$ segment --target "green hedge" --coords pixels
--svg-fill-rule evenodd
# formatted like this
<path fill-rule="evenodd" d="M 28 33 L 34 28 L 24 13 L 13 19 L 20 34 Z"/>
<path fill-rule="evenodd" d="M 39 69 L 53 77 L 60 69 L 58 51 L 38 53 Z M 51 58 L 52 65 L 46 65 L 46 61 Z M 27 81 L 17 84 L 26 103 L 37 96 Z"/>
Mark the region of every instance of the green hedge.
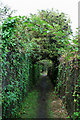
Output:
<path fill-rule="evenodd" d="M 79 93 L 80 85 L 79 80 L 80 82 L 80 74 L 79 76 L 80 72 L 79 70 L 78 61 L 77 62 L 76 57 L 74 60 L 68 61 L 65 63 L 60 63 L 59 67 L 58 68 L 58 72 L 57 83 L 57 87 L 55 87 L 56 90 L 59 96 L 63 101 L 66 106 L 67 110 L 69 114 L 69 117 L 76 119 L 78 119 L 80 115 L 79 104 L 80 98 Z"/>
<path fill-rule="evenodd" d="M 15 17 L 10 17 L 12 18 L 7 18 L 2 25 L 2 65 L 1 63 L 2 71 L 2 110 L 3 112 L 2 117 L 5 118 L 16 118 L 18 117 L 17 114 L 18 109 L 21 107 L 22 103 L 23 102 L 25 97 L 29 91 L 33 86 L 34 83 L 33 78 L 33 74 L 31 73 L 36 73 L 34 77 L 35 77 L 35 84 L 38 77 L 38 74 L 39 64 L 35 64 L 35 71 L 33 71 L 33 67 L 32 60 L 30 57 L 30 53 L 27 53 L 27 48 L 26 50 L 25 45 L 23 41 L 17 35 L 17 34 L 19 31 L 17 29 L 17 25 L 20 21 L 21 18 Z M 22 28 L 18 29 L 21 30 Z"/>

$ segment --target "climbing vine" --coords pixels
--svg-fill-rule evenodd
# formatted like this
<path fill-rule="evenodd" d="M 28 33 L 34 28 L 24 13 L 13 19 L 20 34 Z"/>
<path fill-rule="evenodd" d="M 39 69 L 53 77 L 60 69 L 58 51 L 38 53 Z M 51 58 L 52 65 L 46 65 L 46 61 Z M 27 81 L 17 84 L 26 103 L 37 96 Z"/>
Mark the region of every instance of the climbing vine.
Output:
<path fill-rule="evenodd" d="M 77 36 L 74 40 L 73 38 L 73 43 L 75 44 L 73 44 L 67 48 L 67 50 L 65 49 L 64 53 L 61 57 L 60 59 L 60 63 L 58 67 L 58 72 L 57 83 L 57 87 L 55 87 L 56 92 L 60 94 L 59 95 L 62 99 L 66 106 L 67 110 L 69 114 L 69 118 L 78 119 L 80 115 L 79 108 L 79 99 L 80 101 L 79 92 L 80 87 L 79 80 L 80 82 L 79 76 L 80 78 L 79 73 L 80 73 L 78 64 L 80 57 L 79 59 L 78 49 L 78 45 L 77 40 L 78 40 Z"/>
<path fill-rule="evenodd" d="M 14 17 L 10 18 L 7 18 L 3 24 L 2 27 L 2 60 L 2 65 L 1 63 L 2 70 L 2 80 L 3 78 L 2 85 L 3 89 L 2 96 L 2 101 L 3 117 L 10 118 L 8 117 L 14 118 L 12 117 L 17 117 L 17 112 L 18 108 L 20 108 L 25 96 L 29 90 L 32 86 L 34 81 L 33 82 L 32 69 L 32 60 L 30 58 L 30 51 L 28 54 L 26 47 L 25 49 L 25 44 L 20 39 L 17 35 L 17 33 L 20 37 L 20 34 L 18 34 L 17 26 L 18 22 L 21 18 L 22 17 Z M 35 79 L 37 79 L 38 75 L 37 76 L 38 72 L 35 72 Z M 38 69 L 38 64 L 36 64 L 35 67 L 35 71 L 37 71 L 36 66 Z M 19 30 L 23 29 L 20 26 Z"/>
<path fill-rule="evenodd" d="M 76 80 L 74 84 L 75 87 L 71 88 L 71 90 L 72 94 L 68 94 L 70 91 L 68 91 L 70 87 L 68 84 L 68 81 L 71 85 L 70 80 L 69 80 L 73 73 L 73 71 L 77 72 L 78 68 L 78 62 L 77 64 L 79 58 L 78 51 L 77 37 L 74 37 L 72 41 L 73 41 L 73 44 L 70 43 L 71 40 L 70 37 L 72 34 L 71 26 L 69 24 L 71 19 L 67 19 L 67 18 L 64 13 L 54 12 L 52 9 L 51 11 L 45 10 L 47 11 L 41 10 L 43 11 L 38 11 L 38 14 L 34 15 L 32 14 L 29 18 L 25 16 L 20 17 L 22 16 L 8 17 L 2 24 L 2 35 L 1 33 L 2 41 L 2 65 L 1 63 L 2 71 L 2 90 L 3 88 L 2 95 L 2 100 L 3 118 L 16 118 L 17 116 L 17 111 L 21 106 L 24 99 L 27 94 L 32 87 L 36 85 L 37 79 L 39 79 L 40 73 L 42 70 L 42 66 L 37 62 L 46 58 L 51 59 L 53 64 L 52 69 L 52 79 L 56 80 L 54 82 L 55 84 L 57 79 L 57 86 L 56 88 L 58 92 L 63 89 L 65 88 L 64 95 L 62 95 L 65 102 L 68 99 L 67 94 L 72 95 L 68 97 L 77 95 L 77 99 L 75 96 L 74 102 L 78 107 L 78 103 L 76 103 L 76 99 L 79 100 L 79 96 L 76 92 L 76 90 L 78 94 L 78 87 L 79 89 L 78 81 L 79 77 L 76 77 Z M 80 113 L 75 110 L 73 117 L 78 117 Z M 55 78 L 54 78 L 54 74 L 55 75 L 58 69 L 58 77 L 56 78 L 56 75 Z M 59 63 L 60 60 L 60 65 Z"/>

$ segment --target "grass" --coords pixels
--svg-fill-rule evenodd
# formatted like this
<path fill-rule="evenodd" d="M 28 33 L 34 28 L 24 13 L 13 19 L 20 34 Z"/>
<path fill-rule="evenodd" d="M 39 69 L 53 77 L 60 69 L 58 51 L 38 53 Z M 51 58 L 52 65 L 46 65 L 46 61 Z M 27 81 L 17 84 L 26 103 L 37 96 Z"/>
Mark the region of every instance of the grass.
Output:
<path fill-rule="evenodd" d="M 34 90 L 29 93 L 28 94 L 24 101 L 24 102 L 21 109 L 20 109 L 18 114 L 20 118 L 36 118 L 37 116 L 37 112 L 38 104 L 37 100 L 38 98 L 38 94 L 37 90 Z"/>
<path fill-rule="evenodd" d="M 47 79 L 48 85 L 49 88 L 48 89 L 50 88 L 49 92 L 47 94 L 47 109 L 48 113 L 46 114 L 48 114 L 48 118 L 67 118 L 68 116 L 68 114 L 66 110 L 64 105 L 63 105 L 62 101 L 56 94 L 53 88 L 52 86 L 51 88 L 52 84 L 49 79 Z M 38 101 L 39 93 L 35 88 L 30 92 L 29 92 L 24 101 L 22 105 L 22 108 L 20 109 L 18 115 L 19 113 L 19 118 L 37 118 L 38 111 L 39 105 Z M 37 84 L 39 84 L 40 81 L 39 80 Z"/>

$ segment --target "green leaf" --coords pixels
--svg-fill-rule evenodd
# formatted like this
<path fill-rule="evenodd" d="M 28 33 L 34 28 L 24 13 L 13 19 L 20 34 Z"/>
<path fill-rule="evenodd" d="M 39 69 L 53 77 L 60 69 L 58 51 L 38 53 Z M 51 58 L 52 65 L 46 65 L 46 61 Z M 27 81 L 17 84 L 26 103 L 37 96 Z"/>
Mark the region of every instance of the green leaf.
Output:
<path fill-rule="evenodd" d="M 43 35 L 47 35 L 46 31 L 44 34 L 43 32 Z"/>

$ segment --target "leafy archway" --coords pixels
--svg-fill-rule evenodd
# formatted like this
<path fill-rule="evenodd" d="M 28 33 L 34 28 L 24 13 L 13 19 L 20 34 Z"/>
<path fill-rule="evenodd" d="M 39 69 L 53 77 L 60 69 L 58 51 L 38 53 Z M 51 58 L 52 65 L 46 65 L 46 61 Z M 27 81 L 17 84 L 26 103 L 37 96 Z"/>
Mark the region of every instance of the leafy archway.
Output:
<path fill-rule="evenodd" d="M 48 59 L 52 60 L 56 73 L 58 70 L 57 66 L 59 65 L 59 58 L 62 54 L 63 52 L 67 47 L 67 45 L 70 45 L 69 38 L 70 40 L 70 36 L 72 33 L 71 26 L 69 25 L 70 21 L 70 19 L 68 19 L 64 13 L 59 13 L 58 11 L 54 12 L 53 10 L 40 10 L 42 11 L 38 11 L 38 13 L 33 15 L 32 13 L 29 18 L 24 16 L 22 18 L 21 16 L 17 17 L 18 16 L 12 17 L 8 17 L 4 22 L 2 27 L 3 33 L 3 39 L 7 38 L 6 39 L 8 43 L 8 47 L 6 49 L 10 50 L 10 48 L 12 52 L 19 52 L 23 54 L 28 54 L 28 56 L 32 59 L 33 71 L 34 69 L 34 64 L 39 61 L 47 58 Z M 11 41 L 10 41 L 9 37 L 10 38 L 11 36 Z"/>
<path fill-rule="evenodd" d="M 16 40 L 16 38 L 23 43 L 25 47 L 21 49 L 21 52 L 27 51 L 25 52 L 30 53 L 31 59 L 32 57 L 34 64 L 37 61 L 41 60 L 46 58 L 46 57 L 52 60 L 56 59 L 56 57 L 58 58 L 62 53 L 63 49 L 64 49 L 70 44 L 69 42 L 70 36 L 72 33 L 71 28 L 70 24 L 69 26 L 70 21 L 66 16 L 64 13 L 54 12 L 53 10 L 49 11 L 51 10 L 42 11 L 44 10 L 40 11 L 35 15 L 33 15 L 31 14 L 30 18 L 24 17 L 26 16 L 20 17 L 22 16 L 16 17 L 18 16 L 9 18 L 4 22 L 3 28 L 4 26 L 3 31 L 5 30 L 7 31 L 10 26 L 13 26 L 13 30 L 14 28 L 16 29 L 14 33 L 15 37 L 13 36 L 12 38 Z M 6 25 L 8 27 L 5 29 Z"/>
<path fill-rule="evenodd" d="M 23 99 L 22 99 L 26 94 L 30 86 L 32 87 L 38 79 L 37 79 L 39 75 L 38 72 L 38 70 L 40 70 L 38 63 L 42 60 L 47 59 L 51 60 L 53 64 L 52 63 L 53 66 L 48 69 L 48 73 L 51 78 L 55 80 L 53 82 L 55 85 L 58 71 L 59 60 L 61 56 L 64 52 L 68 55 L 65 55 L 62 57 L 66 56 L 66 60 L 67 62 L 69 57 L 71 60 L 70 55 L 74 56 L 69 52 L 74 52 L 74 55 L 78 50 L 77 45 L 77 39 L 75 39 L 73 40 L 74 44 L 72 46 L 69 41 L 70 40 L 70 36 L 72 33 L 70 25 L 69 26 L 70 21 L 66 16 L 64 13 L 55 12 L 52 10 L 48 10 L 42 11 L 44 10 L 40 11 L 35 15 L 33 15 L 31 14 L 29 18 L 25 16 L 21 17 L 22 16 L 16 17 L 18 16 L 13 17 L 9 17 L 3 22 L 2 27 L 2 67 L 3 81 L 7 81 L 3 84 L 7 84 L 7 87 L 4 87 L 3 94 L 3 96 L 5 96 L 3 100 L 6 101 L 7 105 L 3 101 L 5 107 L 3 111 L 4 111 L 4 116 L 9 112 L 7 108 L 8 107 L 9 108 L 8 104 L 12 105 L 11 104 L 14 102 L 17 106 L 17 102 L 22 102 Z M 7 101 L 7 98 L 5 93 L 9 94 L 9 96 L 10 100 Z M 13 112 L 14 111 L 18 110 L 17 109 L 14 104 Z M 60 77 L 61 66 L 59 66 L 59 75 Z M 49 73 L 54 73 L 53 76 Z M 12 110 L 11 113 L 8 115 L 12 115 Z M 52 69 L 53 67 L 54 69 L 54 70 Z M 14 99 L 14 101 L 11 100 Z M 60 79 L 59 77 L 58 80 Z M 66 82 L 67 84 L 67 79 Z M 16 89 L 13 88 L 15 87 Z M 10 74 L 10 78 L 9 76 Z"/>

